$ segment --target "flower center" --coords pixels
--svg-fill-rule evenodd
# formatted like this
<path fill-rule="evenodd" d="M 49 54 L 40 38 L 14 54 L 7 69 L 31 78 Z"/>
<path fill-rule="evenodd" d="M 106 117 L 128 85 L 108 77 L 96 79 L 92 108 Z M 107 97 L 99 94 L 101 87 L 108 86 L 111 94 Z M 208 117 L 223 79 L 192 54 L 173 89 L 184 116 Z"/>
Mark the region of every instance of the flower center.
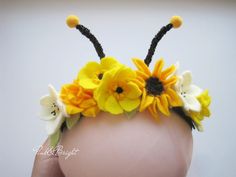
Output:
<path fill-rule="evenodd" d="M 120 94 L 124 91 L 123 90 L 121 87 L 117 87 L 116 90 L 117 93 Z"/>
<path fill-rule="evenodd" d="M 100 81 L 103 77 L 103 73 L 99 73 L 101 74 L 98 74 L 98 78 Z"/>
<path fill-rule="evenodd" d="M 157 78 L 155 77 L 151 77 L 146 80 L 146 85 L 145 87 L 149 95 L 150 94 L 156 96 L 156 95 L 160 95 L 164 89 L 162 82 Z"/>
<path fill-rule="evenodd" d="M 57 115 L 59 111 L 59 107 L 55 104 L 57 103 L 53 103 L 52 105 L 53 111 L 52 109 L 51 113 L 53 116 L 57 116 Z"/>

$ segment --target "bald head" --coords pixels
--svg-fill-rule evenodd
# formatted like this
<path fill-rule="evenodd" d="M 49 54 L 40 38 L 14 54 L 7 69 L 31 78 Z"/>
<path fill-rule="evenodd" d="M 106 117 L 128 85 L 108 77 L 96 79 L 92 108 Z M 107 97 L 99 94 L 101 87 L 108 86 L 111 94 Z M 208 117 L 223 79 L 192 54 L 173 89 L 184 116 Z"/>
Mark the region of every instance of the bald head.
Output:
<path fill-rule="evenodd" d="M 60 143 L 63 147 L 65 151 L 70 151 L 77 147 L 80 151 L 66 159 L 63 155 L 59 155 L 59 162 L 62 170 L 67 177 L 125 177 L 158 177 L 184 177 L 186 174 L 190 164 L 192 155 L 192 133 L 188 124 L 173 112 L 169 117 L 160 116 L 161 120 L 160 123 L 155 122 L 148 112 L 138 113 L 131 119 L 128 120 L 124 115 L 115 116 L 107 113 L 102 112 L 95 118 L 84 118 L 74 127 L 71 130 L 63 132 L 62 138 Z"/>

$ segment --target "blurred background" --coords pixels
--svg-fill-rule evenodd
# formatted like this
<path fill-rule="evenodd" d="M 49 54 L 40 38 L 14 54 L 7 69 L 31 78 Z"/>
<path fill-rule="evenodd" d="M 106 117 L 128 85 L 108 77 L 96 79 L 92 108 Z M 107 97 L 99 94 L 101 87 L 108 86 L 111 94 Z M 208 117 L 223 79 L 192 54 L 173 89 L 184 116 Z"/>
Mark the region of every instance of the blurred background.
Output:
<path fill-rule="evenodd" d="M 162 40 L 157 48 L 154 60 L 163 57 L 168 65 L 180 61 L 180 72 L 188 69 L 192 71 L 195 83 L 203 88 L 208 88 L 213 99 L 211 107 L 212 116 L 204 122 L 205 131 L 201 133 L 193 131 L 194 141 L 193 160 L 187 177 L 236 177 L 235 161 L 236 139 L 235 119 L 236 111 L 235 103 L 236 79 L 235 69 L 236 63 L 235 33 L 236 23 L 236 1 L 232 0 L 216 1 L 211 0 L 185 1 L 161 1 L 153 0 L 127 1 L 123 0 L 115 1 L 102 0 L 98 1 L 65 1 L 53 0 L 49 1 L 11 0 L 0 0 L 0 7 L 0 109 L 1 113 L 0 146 L 0 166 L 1 176 L 7 177 L 30 176 L 35 153 L 32 148 L 38 147 L 47 137 L 44 129 L 44 122 L 39 119 L 40 108 L 39 103 L 39 98 L 48 93 L 47 86 L 50 82 L 58 91 L 62 84 L 70 82 L 75 78 L 79 69 L 89 60 L 99 60 L 91 43 L 76 30 L 69 29 L 65 24 L 65 18 L 70 14 L 75 14 L 79 16 L 82 24 L 90 28 L 102 44 L 105 52 L 109 56 L 114 56 L 122 62 L 133 67 L 130 58 L 135 57 L 144 58 L 147 53 L 151 40 L 161 27 L 167 24 L 172 15 L 182 15 L 184 22 L 182 28 L 170 31 Z"/>

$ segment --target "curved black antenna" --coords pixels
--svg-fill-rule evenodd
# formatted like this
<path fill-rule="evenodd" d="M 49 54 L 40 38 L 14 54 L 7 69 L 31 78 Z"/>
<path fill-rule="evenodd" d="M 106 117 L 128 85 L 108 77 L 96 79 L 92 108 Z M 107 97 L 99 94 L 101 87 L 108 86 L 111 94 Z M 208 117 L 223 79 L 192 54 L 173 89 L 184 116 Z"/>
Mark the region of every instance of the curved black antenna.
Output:
<path fill-rule="evenodd" d="M 105 55 L 103 51 L 103 49 L 101 45 L 98 41 L 96 37 L 91 33 L 89 29 L 82 25 L 77 25 L 76 28 L 77 29 L 92 42 L 95 48 L 97 53 L 100 58 L 101 59 L 105 57 Z"/>
<path fill-rule="evenodd" d="M 79 20 L 77 16 L 71 15 L 69 16 L 68 16 L 66 21 L 68 26 L 71 28 L 75 28 L 77 29 L 92 42 L 99 57 L 101 59 L 105 57 L 105 55 L 103 51 L 103 49 L 101 45 L 95 36 L 91 33 L 89 29 L 84 26 L 80 24 L 79 25 Z"/>
<path fill-rule="evenodd" d="M 144 60 L 144 61 L 147 66 L 149 66 L 150 62 L 151 63 L 153 55 L 154 55 L 155 51 L 156 48 L 158 43 L 162 38 L 169 30 L 173 28 L 177 28 L 181 26 L 182 25 L 182 21 L 181 17 L 177 16 L 173 16 L 170 21 L 170 23 L 165 26 L 163 26 L 160 30 L 155 36 L 152 40 L 150 47 L 148 51 L 148 53 L 145 59 Z"/>

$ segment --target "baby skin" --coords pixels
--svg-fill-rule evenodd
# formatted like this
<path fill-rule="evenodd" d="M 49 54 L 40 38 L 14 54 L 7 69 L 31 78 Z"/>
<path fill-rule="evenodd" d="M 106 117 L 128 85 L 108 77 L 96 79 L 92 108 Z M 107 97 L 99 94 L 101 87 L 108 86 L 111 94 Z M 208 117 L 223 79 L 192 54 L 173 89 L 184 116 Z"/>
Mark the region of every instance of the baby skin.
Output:
<path fill-rule="evenodd" d="M 82 118 L 79 123 L 70 130 L 65 130 L 62 135 L 60 143 L 61 149 L 59 153 L 56 152 L 52 157 L 43 157 L 36 155 L 35 163 L 33 168 L 32 177 L 50 177 L 54 176 L 61 177 L 185 177 L 191 162 L 193 144 L 192 133 L 188 124 L 176 114 L 172 112 L 171 116 L 167 117 L 160 115 L 160 121 L 156 122 L 148 112 L 137 113 L 133 118 L 127 119 L 125 115 L 117 116 L 102 112 L 95 118 Z M 47 141 L 46 143 L 44 148 L 48 147 Z"/>

